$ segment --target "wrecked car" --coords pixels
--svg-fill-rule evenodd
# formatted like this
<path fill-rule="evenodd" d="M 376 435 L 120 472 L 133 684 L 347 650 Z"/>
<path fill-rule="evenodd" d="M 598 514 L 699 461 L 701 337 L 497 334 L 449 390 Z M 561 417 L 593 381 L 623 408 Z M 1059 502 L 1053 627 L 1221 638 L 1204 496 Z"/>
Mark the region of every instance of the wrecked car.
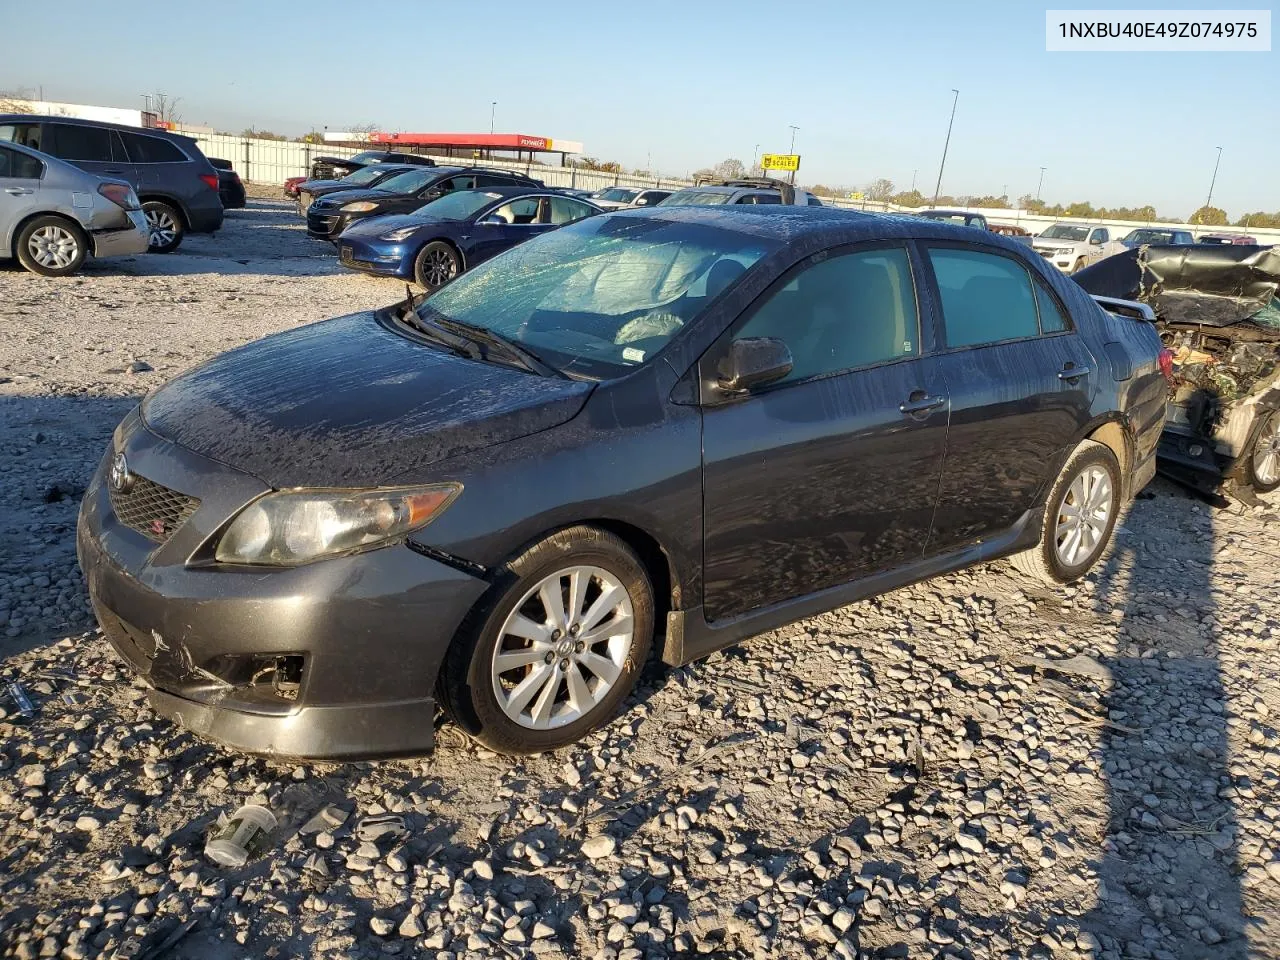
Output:
<path fill-rule="evenodd" d="M 770 629 L 929 577 L 1008 555 L 1028 574 L 1056 583 L 1078 580 L 1103 556 L 1123 504 L 1152 477 L 1165 405 L 1153 326 L 1109 313 L 1023 247 L 990 233 L 927 220 L 811 207 L 756 205 L 648 207 L 581 219 L 489 259 L 425 297 L 268 336 L 193 368 L 147 396 L 117 428 L 82 501 L 76 544 L 103 634 L 150 687 L 153 707 L 198 734 L 256 753 L 345 759 L 419 753 L 432 747 L 437 703 L 472 737 L 503 753 L 538 753 L 571 743 L 612 718 L 654 651 L 678 666 Z"/>
<path fill-rule="evenodd" d="M 1159 469 L 1171 478 L 1206 493 L 1228 492 L 1248 500 L 1250 492 L 1268 493 L 1280 487 L 1280 411 L 1280 249 L 1238 245 L 1144 246 L 1110 258 L 1078 274 L 1074 279 L 1089 293 L 1143 302 L 1151 307 L 1168 354 L 1169 396 L 1167 422 L 1159 449 Z"/>

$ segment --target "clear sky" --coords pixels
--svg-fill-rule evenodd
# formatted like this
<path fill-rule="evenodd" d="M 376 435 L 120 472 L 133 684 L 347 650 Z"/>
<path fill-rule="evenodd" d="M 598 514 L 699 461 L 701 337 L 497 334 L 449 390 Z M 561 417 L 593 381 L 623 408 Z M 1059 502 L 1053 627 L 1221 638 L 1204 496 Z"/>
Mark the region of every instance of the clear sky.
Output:
<path fill-rule="evenodd" d="M 56 4 L 0 0 L 9 28 L 20 22 L 22 43 L 7 43 L 0 64 L 0 90 L 43 85 L 45 99 L 141 107 L 141 93 L 159 90 L 180 98 L 184 120 L 235 132 L 251 125 L 288 134 L 374 122 L 386 130 L 487 132 L 494 99 L 497 130 L 583 141 L 588 155 L 661 171 L 676 176 L 732 156 L 750 164 L 754 152 L 787 152 L 794 123 L 803 182 L 861 186 L 880 176 L 932 195 L 954 88 L 961 90 L 942 191 L 953 194 L 1034 194 L 1041 166 L 1047 167 L 1042 194 L 1048 203 L 1084 200 L 1107 206 L 1153 203 L 1163 216 L 1185 216 L 1205 202 L 1218 145 L 1224 148 L 1213 201 L 1234 219 L 1249 210 L 1280 211 L 1280 116 L 1274 94 L 1280 71 L 1276 53 L 1046 53 L 1043 11 L 1070 3 L 803 0 L 781 3 L 651 0 L 647 3 L 370 0 L 220 0 L 216 3 L 64 0 Z M 1166 8 L 1210 8 L 1215 4 L 1163 1 Z"/>

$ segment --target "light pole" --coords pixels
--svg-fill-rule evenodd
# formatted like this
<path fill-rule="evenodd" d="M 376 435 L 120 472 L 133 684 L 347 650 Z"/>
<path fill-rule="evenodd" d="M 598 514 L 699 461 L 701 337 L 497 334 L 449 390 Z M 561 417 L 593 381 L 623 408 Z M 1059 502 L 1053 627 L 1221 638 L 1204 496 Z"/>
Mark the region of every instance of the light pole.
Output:
<path fill-rule="evenodd" d="M 918 167 L 913 170 L 913 175 L 911 188 L 911 192 L 914 193 L 916 189 L 916 184 L 918 171 Z"/>
<path fill-rule="evenodd" d="M 753 153 L 752 174 L 759 163 L 759 145 L 758 143 L 753 146 Z"/>
<path fill-rule="evenodd" d="M 1216 183 L 1216 177 L 1219 167 L 1223 147 L 1219 146 L 1215 148 L 1218 151 L 1208 195 L 1205 206 L 1207 207 L 1211 206 L 1212 195 L 1214 187 Z"/>
<path fill-rule="evenodd" d="M 958 89 L 952 88 L 954 93 L 953 104 L 943 151 L 933 203 L 936 205 L 940 194 L 940 186 L 945 166 L 945 162 L 949 146 L 949 142 L 959 93 Z"/>
<path fill-rule="evenodd" d="M 791 132 L 791 143 L 789 153 L 794 156 L 795 135 L 799 128 L 795 125 L 789 125 Z M 789 182 L 794 186 L 796 175 L 796 171 L 792 170 L 790 175 Z"/>
<path fill-rule="evenodd" d="M 495 117 L 497 101 L 491 101 L 491 116 L 490 133 L 493 134 L 495 129 Z"/>
<path fill-rule="evenodd" d="M 1044 175 L 1047 168 L 1042 166 L 1040 168 L 1040 175 L 1037 187 L 1036 197 L 1037 201 L 1041 199 L 1041 191 Z"/>

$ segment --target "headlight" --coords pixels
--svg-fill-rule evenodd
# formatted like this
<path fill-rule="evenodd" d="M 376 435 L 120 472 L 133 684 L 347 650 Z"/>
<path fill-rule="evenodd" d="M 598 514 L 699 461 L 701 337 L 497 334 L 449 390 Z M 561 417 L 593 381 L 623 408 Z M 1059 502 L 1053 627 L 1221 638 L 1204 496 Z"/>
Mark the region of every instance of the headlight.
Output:
<path fill-rule="evenodd" d="M 341 207 L 342 212 L 365 212 L 377 209 L 377 203 L 366 201 L 361 201 L 347 204 Z"/>
<path fill-rule="evenodd" d="M 388 241 L 401 241 L 406 239 L 412 235 L 417 231 L 418 227 L 407 227 L 398 229 L 383 235 L 379 238 Z"/>
<path fill-rule="evenodd" d="M 450 483 L 425 486 L 366 490 L 281 492 L 263 496 L 237 515 L 219 541 L 215 555 L 219 562 L 245 564 L 293 565 L 376 546 L 420 528 L 444 510 L 461 491 L 461 484 Z"/>

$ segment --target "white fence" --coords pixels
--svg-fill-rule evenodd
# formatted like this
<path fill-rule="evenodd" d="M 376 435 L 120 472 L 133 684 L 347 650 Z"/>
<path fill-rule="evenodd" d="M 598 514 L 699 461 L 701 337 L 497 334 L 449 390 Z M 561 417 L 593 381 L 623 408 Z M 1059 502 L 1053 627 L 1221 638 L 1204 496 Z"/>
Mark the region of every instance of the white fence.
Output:
<path fill-rule="evenodd" d="M 229 160 L 244 181 L 280 185 L 288 178 L 309 175 L 312 159 L 320 155 L 348 157 L 368 148 L 349 148 L 326 144 L 313 144 L 192 132 L 185 133 L 197 140 L 205 155 Z M 1088 219 L 1044 216 L 1018 209 L 958 208 L 983 213 L 991 222 L 1020 226 L 1035 234 L 1055 222 L 1108 226 L 1122 236 L 1136 227 L 1157 226 L 1191 230 L 1197 236 L 1207 233 L 1243 233 L 1256 237 L 1261 243 L 1280 243 L 1280 228 L 1207 227 L 1200 225 L 1125 221 L 1095 218 Z M 611 185 L 673 189 L 690 184 L 687 180 L 672 178 L 649 178 L 533 163 L 494 159 L 481 161 L 485 166 L 519 170 L 552 186 L 592 190 Z M 824 203 L 840 207 L 876 212 L 911 212 L 911 209 L 877 201 L 824 198 Z M 470 163 L 470 158 L 430 155 L 440 163 Z"/>

